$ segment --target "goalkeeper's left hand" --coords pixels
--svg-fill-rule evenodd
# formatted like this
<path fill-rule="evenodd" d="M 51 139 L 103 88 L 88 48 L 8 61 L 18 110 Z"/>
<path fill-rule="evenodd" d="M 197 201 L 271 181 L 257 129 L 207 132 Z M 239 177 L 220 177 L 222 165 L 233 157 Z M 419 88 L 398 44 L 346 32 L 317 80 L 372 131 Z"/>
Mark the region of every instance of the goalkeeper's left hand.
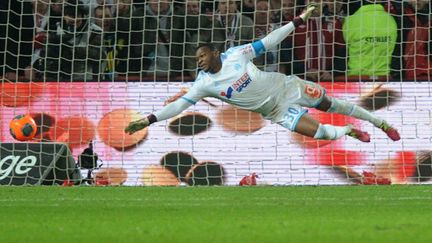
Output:
<path fill-rule="evenodd" d="M 138 131 L 143 129 L 148 126 L 149 126 L 150 123 L 147 117 L 145 118 L 131 122 L 128 125 L 125 129 L 124 132 L 130 135 Z"/>
<path fill-rule="evenodd" d="M 311 16 L 313 12 L 319 9 L 319 5 L 316 3 L 311 3 L 307 5 L 305 9 L 299 17 L 303 19 L 303 21 L 305 21 Z"/>

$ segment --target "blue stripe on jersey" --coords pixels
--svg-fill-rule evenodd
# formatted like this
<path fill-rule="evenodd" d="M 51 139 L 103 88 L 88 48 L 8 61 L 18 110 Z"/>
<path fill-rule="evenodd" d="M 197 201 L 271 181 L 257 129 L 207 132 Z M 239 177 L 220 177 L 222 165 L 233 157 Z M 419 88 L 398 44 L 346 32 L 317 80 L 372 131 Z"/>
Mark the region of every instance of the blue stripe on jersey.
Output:
<path fill-rule="evenodd" d="M 254 42 L 253 41 L 252 46 L 255 51 L 256 56 L 258 56 L 262 54 L 266 51 L 262 41 L 260 40 Z"/>
<path fill-rule="evenodd" d="M 195 105 L 196 103 L 196 102 L 183 96 L 180 98 L 182 98 L 188 102 Z"/>

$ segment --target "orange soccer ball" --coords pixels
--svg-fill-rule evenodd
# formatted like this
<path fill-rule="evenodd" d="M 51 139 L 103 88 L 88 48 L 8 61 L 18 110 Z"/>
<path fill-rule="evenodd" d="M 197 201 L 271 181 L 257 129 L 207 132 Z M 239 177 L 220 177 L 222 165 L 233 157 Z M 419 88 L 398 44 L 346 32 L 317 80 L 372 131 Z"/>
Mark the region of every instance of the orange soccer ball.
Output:
<path fill-rule="evenodd" d="M 18 115 L 11 120 L 9 128 L 11 134 L 13 138 L 19 141 L 27 141 L 33 139 L 37 131 L 37 127 L 36 123 L 33 118 L 29 115 Z"/>

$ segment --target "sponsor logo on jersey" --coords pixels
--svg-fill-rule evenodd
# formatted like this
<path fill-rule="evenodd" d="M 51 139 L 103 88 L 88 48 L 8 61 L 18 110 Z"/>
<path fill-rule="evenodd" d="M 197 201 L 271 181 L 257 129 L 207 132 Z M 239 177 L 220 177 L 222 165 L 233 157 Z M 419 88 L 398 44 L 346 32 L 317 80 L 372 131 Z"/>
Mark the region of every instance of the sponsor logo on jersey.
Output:
<path fill-rule="evenodd" d="M 228 88 L 226 92 L 222 91 L 219 95 L 224 96 L 229 99 L 232 97 L 232 94 L 234 90 L 240 93 L 243 89 L 247 87 L 251 82 L 252 81 L 247 73 L 246 73 L 243 75 L 229 87 Z"/>
<path fill-rule="evenodd" d="M 232 97 L 233 88 L 231 87 L 229 87 L 226 92 L 223 91 L 219 94 L 222 96 L 224 96 L 229 99 Z"/>

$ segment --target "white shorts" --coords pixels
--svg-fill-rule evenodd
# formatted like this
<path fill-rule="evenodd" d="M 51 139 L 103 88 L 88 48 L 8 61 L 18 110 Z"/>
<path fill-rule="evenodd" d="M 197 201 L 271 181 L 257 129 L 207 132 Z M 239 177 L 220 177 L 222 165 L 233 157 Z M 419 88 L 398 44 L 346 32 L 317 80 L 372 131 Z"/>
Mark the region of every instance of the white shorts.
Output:
<path fill-rule="evenodd" d="M 289 99 L 284 107 L 285 108 L 282 120 L 277 123 L 291 131 L 295 131 L 296 126 L 298 122 L 303 115 L 309 111 L 303 107 L 313 108 L 317 107 L 322 101 L 325 96 L 325 89 L 319 85 L 315 83 L 301 79 L 296 76 L 288 76 L 287 84 L 289 89 L 290 97 L 298 97 L 295 99 Z"/>

